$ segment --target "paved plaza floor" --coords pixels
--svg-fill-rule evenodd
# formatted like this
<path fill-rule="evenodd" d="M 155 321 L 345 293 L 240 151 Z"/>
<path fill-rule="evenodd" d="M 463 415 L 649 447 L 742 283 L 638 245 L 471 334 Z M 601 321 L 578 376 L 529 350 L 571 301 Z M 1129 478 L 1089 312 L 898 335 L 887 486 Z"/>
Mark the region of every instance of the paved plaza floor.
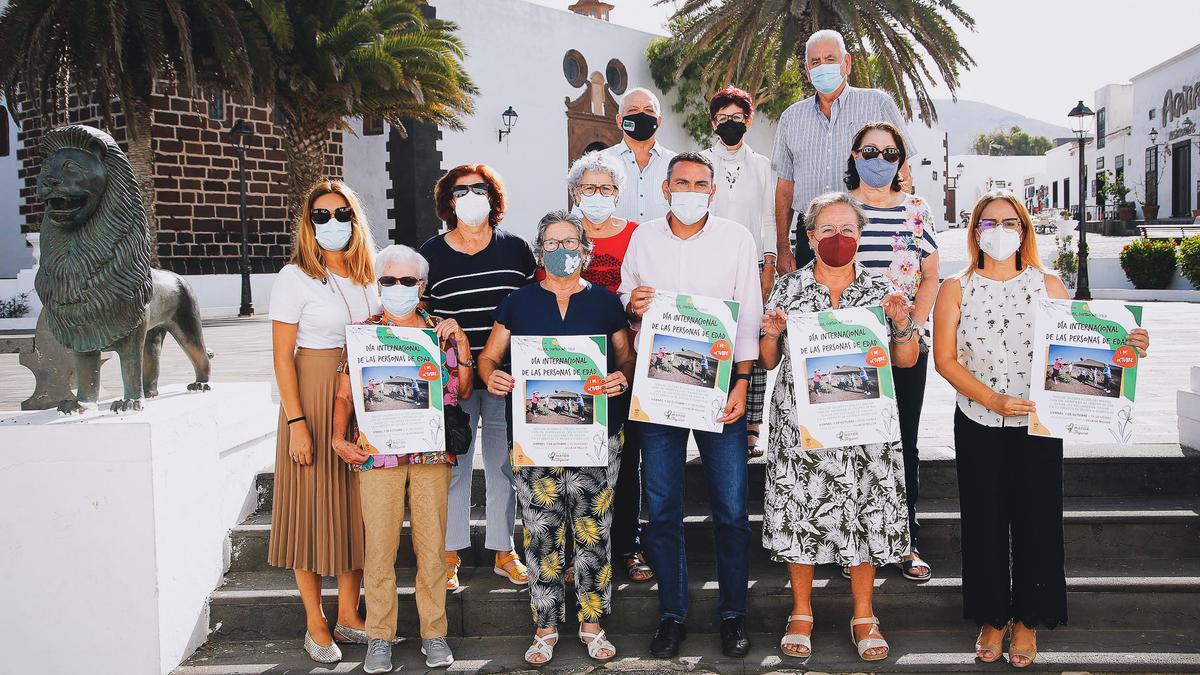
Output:
<path fill-rule="evenodd" d="M 1190 366 L 1200 365 L 1200 303 L 1145 303 L 1146 324 L 1151 332 L 1151 355 L 1141 363 L 1141 373 L 1138 379 L 1136 443 L 1178 443 L 1176 391 L 1188 387 Z M 207 346 L 215 353 L 212 378 L 214 389 L 219 389 L 221 382 L 246 381 L 269 381 L 274 392 L 269 320 L 264 317 L 248 319 L 225 318 L 204 321 Z M 920 436 L 922 447 L 931 449 L 952 447 L 952 419 L 954 408 L 954 390 L 935 372 L 931 359 Z M 33 389 L 33 375 L 19 364 L 16 354 L 1 354 L 0 359 L 0 410 L 16 410 Z M 190 383 L 191 369 L 184 355 L 169 336 L 163 351 L 161 383 Z M 106 362 L 102 370 L 102 398 L 112 398 L 120 394 L 120 373 L 116 357 Z"/>

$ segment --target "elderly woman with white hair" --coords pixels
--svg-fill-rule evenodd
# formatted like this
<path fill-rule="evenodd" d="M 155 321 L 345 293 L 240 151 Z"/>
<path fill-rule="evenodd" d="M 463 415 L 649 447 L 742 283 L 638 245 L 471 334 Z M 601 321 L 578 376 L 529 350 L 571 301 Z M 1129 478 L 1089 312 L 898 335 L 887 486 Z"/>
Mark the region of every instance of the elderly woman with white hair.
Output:
<path fill-rule="evenodd" d="M 787 563 L 794 601 L 780 649 L 787 655 L 800 658 L 810 657 L 813 622 L 811 596 L 815 565 L 832 563 L 849 568 L 854 609 L 850 623 L 851 637 L 861 658 L 870 662 L 888 657 L 889 647 L 880 632 L 871 606 L 875 568 L 902 560 L 910 547 L 902 450 L 898 442 L 812 450 L 804 450 L 794 408 L 797 383 L 793 380 L 786 336 L 786 315 L 852 307 L 882 306 L 891 329 L 890 352 L 893 365 L 907 368 L 917 360 L 920 346 L 907 297 L 895 290 L 888 278 L 863 266 L 856 258 L 861 234 L 868 218 L 846 193 L 827 193 L 812 200 L 805 214 L 806 234 L 817 257 L 799 270 L 779 277 L 767 303 L 763 320 L 759 363 L 768 370 L 783 364 L 772 395 L 767 458 L 763 543 L 775 561 Z"/>
<path fill-rule="evenodd" d="M 623 136 L 622 141 L 604 150 L 604 154 L 614 158 L 624 167 L 631 183 L 629 194 L 617 204 L 616 213 L 621 218 L 642 223 L 666 216 L 669 206 L 660 187 L 667 177 L 669 162 L 677 153 L 662 146 L 656 139 L 657 131 L 662 124 L 661 105 L 656 95 L 646 88 L 639 87 L 628 90 L 622 99 L 615 121 Z"/>
<path fill-rule="evenodd" d="M 414 585 L 423 653 L 430 668 L 452 665 L 454 657 L 446 641 L 448 629 L 443 552 L 447 524 L 448 494 L 455 457 L 438 448 L 408 455 L 381 455 L 356 428 L 346 433 L 355 422 L 352 386 L 347 367 L 341 368 L 334 405 L 334 451 L 359 474 L 358 484 L 365 531 L 364 581 L 367 609 L 366 633 L 369 639 L 364 668 L 367 673 L 391 672 L 391 650 L 397 631 L 396 559 L 407 499 L 417 571 Z M 409 246 L 389 245 L 376 256 L 375 267 L 383 311 L 366 319 L 362 324 L 435 329 L 441 351 L 440 369 L 446 406 L 454 406 L 471 395 L 473 384 L 470 346 L 465 332 L 454 319 L 438 319 L 417 307 L 426 285 L 430 266 L 423 256 Z"/>
<path fill-rule="evenodd" d="M 567 531 L 571 533 L 575 550 L 574 570 L 580 639 L 593 659 L 604 662 L 616 657 L 616 649 L 607 639 L 599 621 L 610 611 L 612 583 L 609 536 L 613 510 L 613 488 L 620 463 L 623 416 L 612 414 L 608 424 L 609 459 L 607 467 L 514 467 L 514 481 L 525 527 L 525 552 L 530 568 L 530 601 L 536 628 L 534 641 L 524 656 L 528 663 L 540 666 L 550 661 L 559 637 L 557 627 L 566 621 L 566 586 L 564 582 Z M 547 276 L 543 280 L 514 291 L 501 302 L 491 334 L 479 358 L 480 375 L 493 395 L 506 396 L 512 393 L 516 380 L 500 368 L 509 349 L 510 336 L 606 336 L 608 341 L 607 375 L 603 381 L 606 397 L 619 401 L 628 391 L 634 365 L 634 356 L 623 305 L 616 294 L 581 277 L 593 248 L 582 222 L 566 211 L 553 211 L 542 218 L 537 229 L 536 255 Z"/>

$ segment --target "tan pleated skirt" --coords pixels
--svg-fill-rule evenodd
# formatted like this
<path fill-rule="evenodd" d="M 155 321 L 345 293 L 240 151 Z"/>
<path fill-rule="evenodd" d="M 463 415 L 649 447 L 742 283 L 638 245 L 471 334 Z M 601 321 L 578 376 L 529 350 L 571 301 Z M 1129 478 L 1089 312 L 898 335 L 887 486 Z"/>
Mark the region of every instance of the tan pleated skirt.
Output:
<path fill-rule="evenodd" d="M 278 429 L 272 520 L 267 563 L 276 567 L 307 570 L 323 576 L 333 576 L 346 571 L 362 569 L 365 555 L 364 531 L 356 473 L 334 452 L 331 441 L 333 408 L 341 349 L 297 349 L 295 358 L 301 407 L 313 439 L 313 464 L 303 466 L 292 460 L 288 451 L 290 439 L 286 417 L 281 405 Z"/>

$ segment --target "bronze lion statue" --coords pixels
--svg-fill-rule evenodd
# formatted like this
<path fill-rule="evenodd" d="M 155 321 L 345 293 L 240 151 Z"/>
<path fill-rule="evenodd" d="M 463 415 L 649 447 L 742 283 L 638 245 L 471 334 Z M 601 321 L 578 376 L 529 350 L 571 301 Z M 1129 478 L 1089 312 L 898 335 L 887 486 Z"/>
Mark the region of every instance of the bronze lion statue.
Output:
<path fill-rule="evenodd" d="M 188 390 L 209 390 L 210 355 L 204 346 L 198 304 L 186 282 L 174 273 L 151 268 L 149 232 L 139 188 L 127 156 L 108 133 L 88 126 L 72 125 L 54 129 L 44 136 L 41 145 L 43 160 L 36 191 L 46 210 L 41 226 L 42 258 L 34 283 L 54 338 L 74 354 L 78 391 L 75 399 L 63 401 L 57 408 L 64 413 L 83 412 L 83 403 L 98 400 L 101 352 L 115 351 L 120 359 L 124 397 L 111 403 L 112 412 L 141 410 L 142 398 L 156 396 L 160 353 L 166 334 L 170 333 L 189 357 L 196 376 Z"/>

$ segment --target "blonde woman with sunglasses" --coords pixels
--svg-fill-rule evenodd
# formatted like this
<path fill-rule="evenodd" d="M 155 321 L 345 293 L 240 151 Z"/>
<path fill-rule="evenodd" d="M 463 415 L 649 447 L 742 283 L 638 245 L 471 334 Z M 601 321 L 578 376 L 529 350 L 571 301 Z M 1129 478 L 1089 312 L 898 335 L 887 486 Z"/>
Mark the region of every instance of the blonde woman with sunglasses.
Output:
<path fill-rule="evenodd" d="M 378 313 L 380 306 L 373 265 L 375 245 L 356 193 L 339 181 L 314 184 L 304 202 L 291 261 L 276 277 L 270 303 L 275 374 L 281 402 L 268 564 L 293 570 L 307 619 L 304 648 L 313 660 L 330 664 L 342 659 L 336 641 L 367 643 L 364 620 L 358 611 L 365 547 L 357 477 L 333 451 L 333 408 L 338 366 L 345 341 L 345 327 Z M 338 613 L 332 632 L 321 606 L 321 577 L 337 577 Z"/>

